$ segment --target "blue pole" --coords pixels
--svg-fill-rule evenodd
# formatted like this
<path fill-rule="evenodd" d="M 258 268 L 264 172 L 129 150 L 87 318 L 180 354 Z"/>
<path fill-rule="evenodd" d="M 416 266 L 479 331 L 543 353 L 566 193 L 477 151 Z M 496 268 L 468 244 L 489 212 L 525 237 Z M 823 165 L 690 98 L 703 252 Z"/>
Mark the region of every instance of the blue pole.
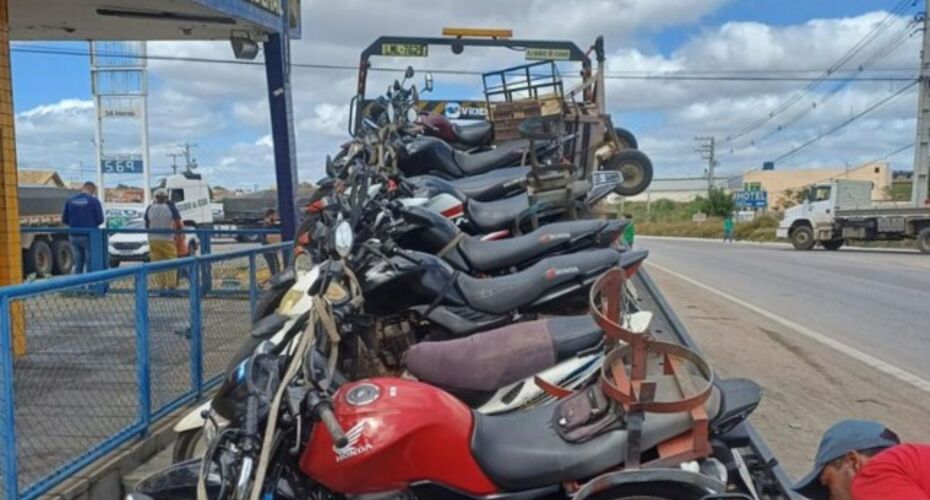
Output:
<path fill-rule="evenodd" d="M 289 39 L 287 35 L 288 23 L 284 22 L 282 33 L 270 34 L 262 49 L 265 56 L 266 78 L 268 90 L 278 197 L 278 211 L 281 221 L 282 236 L 285 241 L 293 239 L 296 230 L 297 212 L 296 198 L 297 176 L 291 89 L 290 80 Z"/>
<path fill-rule="evenodd" d="M 88 232 L 90 248 L 90 255 L 89 268 L 91 272 L 106 270 L 105 255 L 107 251 L 106 232 L 100 228 L 90 228 Z M 93 292 L 96 296 L 101 296 L 106 293 L 107 283 L 102 282 L 92 286 Z"/>
<path fill-rule="evenodd" d="M 203 355 L 202 326 L 201 296 L 200 285 L 200 272 L 198 262 L 191 263 L 190 276 L 191 276 L 190 287 L 190 316 L 191 320 L 190 327 L 191 334 L 190 343 L 190 357 L 191 387 L 199 399 L 201 395 L 203 386 Z"/>
<path fill-rule="evenodd" d="M 209 262 L 205 262 L 200 267 L 200 271 L 202 275 L 200 280 L 201 288 L 204 292 L 210 291 L 212 287 L 212 267 Z M 212 244 L 208 230 L 202 229 L 198 229 L 198 239 L 200 239 L 201 245 L 201 255 L 210 255 L 212 252 Z"/>
<path fill-rule="evenodd" d="M 8 296 L 2 296 L 0 300 L 0 340 L 0 378 L 2 385 L 3 409 L 1 409 L 0 422 L 3 432 L 3 464 L 5 497 L 10 500 L 19 499 L 18 490 L 17 449 L 16 435 L 13 369 L 13 358 L 11 320 L 11 303 Z"/>
<path fill-rule="evenodd" d="M 139 266 L 140 270 L 136 275 L 135 302 L 137 372 L 137 378 L 139 405 L 139 421 L 141 425 L 141 436 L 148 433 L 151 417 L 151 397 L 150 372 L 148 314 L 148 273 L 144 266 Z"/>
<path fill-rule="evenodd" d="M 258 294 L 256 274 L 256 254 L 249 254 L 249 289 L 250 311 L 250 315 L 254 313 L 256 307 Z"/>

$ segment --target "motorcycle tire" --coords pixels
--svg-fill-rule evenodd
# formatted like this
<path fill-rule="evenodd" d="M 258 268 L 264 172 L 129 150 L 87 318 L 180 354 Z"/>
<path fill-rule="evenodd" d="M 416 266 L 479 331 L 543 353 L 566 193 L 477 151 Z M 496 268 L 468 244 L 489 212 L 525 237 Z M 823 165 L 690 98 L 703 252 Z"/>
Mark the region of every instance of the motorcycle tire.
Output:
<path fill-rule="evenodd" d="M 615 153 L 600 166 L 600 170 L 606 170 L 619 171 L 623 176 L 623 182 L 613 190 L 618 195 L 627 197 L 637 195 L 645 191 L 651 183 L 653 176 L 653 166 L 648 156 L 644 153 L 636 149 L 627 149 Z"/>
<path fill-rule="evenodd" d="M 207 444 L 204 438 L 203 427 L 184 431 L 178 434 L 177 438 L 172 451 L 172 459 L 175 464 L 196 458 L 202 457 L 206 452 L 206 448 Z"/>
<path fill-rule="evenodd" d="M 626 129 L 618 127 L 614 127 L 614 131 L 621 143 L 622 143 L 623 149 L 638 149 L 638 141 L 633 133 Z"/>

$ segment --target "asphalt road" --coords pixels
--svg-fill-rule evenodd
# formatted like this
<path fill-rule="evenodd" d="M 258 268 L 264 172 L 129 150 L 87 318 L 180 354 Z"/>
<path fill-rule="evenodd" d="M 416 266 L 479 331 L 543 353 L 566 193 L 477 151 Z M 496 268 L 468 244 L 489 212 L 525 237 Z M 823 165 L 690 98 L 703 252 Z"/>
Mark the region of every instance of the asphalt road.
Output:
<path fill-rule="evenodd" d="M 930 380 L 930 281 L 930 256 L 909 252 L 846 248 L 833 252 L 822 250 L 803 252 L 782 245 L 730 244 L 714 241 L 679 240 L 637 237 L 637 247 L 650 250 L 649 262 L 741 300 L 767 312 L 801 325 L 815 332 L 922 378 Z"/>

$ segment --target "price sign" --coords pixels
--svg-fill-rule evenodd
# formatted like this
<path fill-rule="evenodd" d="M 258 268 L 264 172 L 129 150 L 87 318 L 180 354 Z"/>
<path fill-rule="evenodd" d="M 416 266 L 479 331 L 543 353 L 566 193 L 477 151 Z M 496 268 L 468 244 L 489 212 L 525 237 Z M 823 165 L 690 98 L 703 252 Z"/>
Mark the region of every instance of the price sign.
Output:
<path fill-rule="evenodd" d="M 143 162 L 141 158 L 127 157 L 121 157 L 117 158 L 112 157 L 101 159 L 101 168 L 104 173 L 111 174 L 139 174 L 143 173 Z"/>

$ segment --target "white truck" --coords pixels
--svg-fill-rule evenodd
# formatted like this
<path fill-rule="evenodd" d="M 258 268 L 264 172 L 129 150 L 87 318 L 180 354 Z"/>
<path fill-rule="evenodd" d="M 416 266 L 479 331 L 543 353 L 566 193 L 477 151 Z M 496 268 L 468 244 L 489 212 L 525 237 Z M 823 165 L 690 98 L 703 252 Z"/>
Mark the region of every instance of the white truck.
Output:
<path fill-rule="evenodd" d="M 789 239 L 797 250 L 810 250 L 818 243 L 827 250 L 837 250 L 848 240 L 866 241 L 916 239 L 918 249 L 924 253 L 930 253 L 930 206 L 918 206 L 909 202 L 871 202 L 872 183 L 867 181 L 837 180 L 829 183 L 811 185 L 804 203 L 787 209 L 775 234 L 780 238 Z"/>
<path fill-rule="evenodd" d="M 214 221 L 209 185 L 200 175 L 188 171 L 166 177 L 158 186 L 167 190 L 170 200 L 175 203 L 186 228 L 191 229 L 212 225 Z M 118 267 L 122 262 L 133 261 L 149 262 L 150 254 L 147 235 L 142 233 L 123 233 L 115 232 L 108 237 L 108 264 L 110 268 Z M 126 229 L 143 229 L 144 225 L 141 219 L 127 221 Z M 194 253 L 199 245 L 194 234 L 188 234 L 188 247 Z"/>

